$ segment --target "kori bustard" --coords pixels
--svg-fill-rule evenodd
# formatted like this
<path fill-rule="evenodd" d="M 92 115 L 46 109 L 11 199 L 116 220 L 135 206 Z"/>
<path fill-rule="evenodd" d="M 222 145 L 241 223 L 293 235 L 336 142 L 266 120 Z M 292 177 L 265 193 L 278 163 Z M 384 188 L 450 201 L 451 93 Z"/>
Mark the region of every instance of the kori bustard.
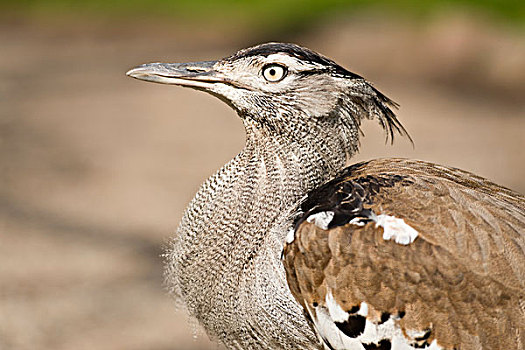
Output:
<path fill-rule="evenodd" d="M 320 54 L 294 44 L 268 43 L 245 49 L 221 60 L 189 63 L 151 63 L 129 70 L 128 75 L 141 80 L 189 87 L 210 93 L 234 108 L 246 128 L 246 144 L 243 150 L 204 183 L 189 205 L 166 255 L 166 279 L 170 290 L 212 337 L 232 349 L 523 349 L 525 345 L 525 197 L 465 171 L 420 161 L 400 159 L 378 159 L 345 167 L 346 163 L 358 150 L 362 119 L 376 119 L 392 139 L 396 133 L 409 137 L 391 109 L 397 105 L 362 78 Z"/>

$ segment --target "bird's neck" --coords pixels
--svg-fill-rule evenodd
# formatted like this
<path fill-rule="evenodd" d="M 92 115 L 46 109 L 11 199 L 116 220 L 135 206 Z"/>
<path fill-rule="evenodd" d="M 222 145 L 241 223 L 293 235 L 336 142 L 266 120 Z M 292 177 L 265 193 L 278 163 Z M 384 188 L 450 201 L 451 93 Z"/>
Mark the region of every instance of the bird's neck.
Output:
<path fill-rule="evenodd" d="M 309 135 L 292 139 L 286 136 L 276 135 L 251 123 L 246 123 L 247 141 L 245 147 L 239 154 L 205 182 L 188 207 L 178 231 L 178 236 L 168 256 L 168 282 L 183 298 L 191 313 L 205 324 L 217 324 L 218 320 L 207 322 L 220 309 L 232 309 L 231 300 L 238 300 L 234 296 L 239 290 L 244 275 L 255 274 L 254 269 L 280 269 L 279 257 L 287 230 L 291 224 L 291 216 L 303 196 L 309 191 L 334 176 L 336 172 L 344 166 L 346 157 L 343 141 L 330 137 L 320 142 Z M 274 271 L 269 273 L 283 273 Z"/>

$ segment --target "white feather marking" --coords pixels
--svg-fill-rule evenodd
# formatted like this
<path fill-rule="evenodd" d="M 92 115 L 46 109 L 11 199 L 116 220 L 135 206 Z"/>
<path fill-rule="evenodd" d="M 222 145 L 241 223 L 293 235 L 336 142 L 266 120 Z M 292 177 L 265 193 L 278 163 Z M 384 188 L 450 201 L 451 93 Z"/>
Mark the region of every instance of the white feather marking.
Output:
<path fill-rule="evenodd" d="M 366 302 L 362 302 L 360 305 L 360 310 L 356 313 L 361 316 L 366 317 L 368 316 L 368 304 Z"/>
<path fill-rule="evenodd" d="M 359 226 L 364 226 L 365 224 L 366 223 L 360 220 L 363 218 L 358 217 L 356 217 L 352 219 L 349 222 L 349 224 L 351 224 Z"/>
<path fill-rule="evenodd" d="M 295 230 L 292 226 L 292 228 L 290 228 L 286 236 L 286 242 L 287 244 L 291 244 L 295 239 Z"/>
<path fill-rule="evenodd" d="M 427 332 L 427 330 L 419 331 L 421 330 L 411 330 L 407 329 L 406 331 L 405 329 L 406 334 L 411 338 L 418 338 L 424 336 Z"/>
<path fill-rule="evenodd" d="M 315 308 L 315 316 L 313 319 L 316 330 L 321 336 L 322 339 L 330 344 L 331 348 L 336 349 L 363 350 L 364 349 L 360 342 L 355 338 L 351 338 L 345 335 L 335 324 L 327 308 L 320 306 Z M 309 310 L 311 314 L 310 308 Z"/>
<path fill-rule="evenodd" d="M 337 303 L 333 297 L 331 291 L 329 291 L 326 298 L 326 307 L 322 306 L 311 308 L 305 300 L 307 309 L 313 320 L 315 329 L 322 343 L 328 342 L 331 349 L 349 349 L 364 350 L 364 344 L 379 344 L 383 339 L 391 340 L 392 350 L 418 350 L 411 344 L 414 339 L 407 339 L 404 335 L 400 327 L 396 318 L 392 316 L 385 322 L 378 324 L 372 322 L 367 319 L 363 333 L 354 338 L 349 337 L 338 328 L 335 322 L 343 322 L 349 319 L 347 312 L 343 320 L 342 314 L 343 310 Z M 368 304 L 363 301 L 357 314 L 364 316 L 368 314 Z M 435 340 L 424 350 L 442 350 Z M 407 332 L 408 336 L 422 336 L 425 332 Z"/>
<path fill-rule="evenodd" d="M 391 349 L 394 350 L 411 350 L 416 349 L 407 343 L 407 341 L 402 334 L 395 334 L 391 339 Z"/>
<path fill-rule="evenodd" d="M 335 322 L 344 322 L 348 320 L 349 316 L 349 314 L 342 309 L 333 296 L 331 290 L 328 290 L 325 300 L 326 300 L 326 305 L 328 309 L 331 319 Z"/>
<path fill-rule="evenodd" d="M 318 227 L 322 229 L 327 230 L 329 225 L 333 218 L 335 214 L 334 212 L 330 211 L 325 211 L 323 212 L 319 212 L 315 214 L 309 215 L 306 221 L 310 223 L 313 223 Z"/>
<path fill-rule="evenodd" d="M 331 290 L 328 290 L 325 298 L 326 306 L 320 305 L 312 308 L 305 300 L 306 309 L 312 318 L 316 332 L 322 344 L 327 348 L 334 349 L 357 350 L 365 350 L 365 345 L 372 344 L 378 344 L 383 340 L 390 340 L 392 350 L 415 350 L 419 349 L 413 346 L 414 339 L 425 335 L 426 331 L 415 331 L 407 330 L 405 336 L 399 325 L 399 319 L 392 315 L 387 321 L 380 324 L 374 323 L 366 319 L 365 327 L 362 333 L 354 338 L 348 336 L 338 327 L 336 323 L 342 323 L 347 321 L 351 315 L 344 311 L 342 307 L 338 304 L 333 295 Z M 359 310 L 356 314 L 364 317 L 368 317 L 369 307 L 366 302 L 361 302 Z M 431 344 L 424 348 L 426 350 L 442 350 L 435 339 Z"/>
<path fill-rule="evenodd" d="M 383 239 L 386 240 L 390 240 L 393 238 L 396 243 L 404 245 L 407 245 L 413 242 L 418 236 L 418 232 L 413 228 L 404 222 L 404 219 L 398 218 L 384 214 L 381 214 L 373 218 L 376 223 L 376 227 L 380 226 L 384 228 Z"/>
<path fill-rule="evenodd" d="M 377 343 L 384 339 L 389 339 L 395 331 L 394 323 L 392 319 L 380 325 L 375 324 L 367 320 L 365 324 L 365 328 L 364 331 L 358 338 L 361 342 L 366 344 Z"/>

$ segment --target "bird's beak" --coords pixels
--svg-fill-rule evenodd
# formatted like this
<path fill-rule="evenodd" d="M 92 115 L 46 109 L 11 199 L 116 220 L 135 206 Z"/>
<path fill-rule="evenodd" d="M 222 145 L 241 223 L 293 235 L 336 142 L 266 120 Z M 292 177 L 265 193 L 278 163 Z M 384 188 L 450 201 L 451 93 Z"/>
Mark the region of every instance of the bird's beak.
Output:
<path fill-rule="evenodd" d="M 213 68 L 217 61 L 206 61 L 202 62 L 180 63 L 150 63 L 139 66 L 128 71 L 125 75 L 141 80 L 166 84 L 170 84 L 203 89 L 209 89 L 216 83 L 225 82 L 224 78 Z"/>

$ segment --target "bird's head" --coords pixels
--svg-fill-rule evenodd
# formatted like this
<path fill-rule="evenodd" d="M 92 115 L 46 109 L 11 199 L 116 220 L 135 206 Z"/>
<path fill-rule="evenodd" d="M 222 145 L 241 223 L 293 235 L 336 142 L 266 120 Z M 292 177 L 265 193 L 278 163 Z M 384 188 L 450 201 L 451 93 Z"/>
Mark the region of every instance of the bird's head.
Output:
<path fill-rule="evenodd" d="M 318 130 L 333 127 L 348 141 L 348 149 L 357 150 L 359 126 L 363 118 L 378 120 L 387 133 L 387 137 L 392 138 L 395 132 L 406 135 L 406 132 L 393 113 L 392 108 L 398 106 L 360 76 L 345 69 L 333 61 L 317 53 L 294 44 L 274 43 L 267 43 L 242 50 L 231 56 L 215 61 L 184 63 L 156 63 L 144 64 L 129 71 L 127 75 L 139 79 L 159 83 L 179 85 L 209 92 L 227 103 L 237 111 L 246 124 L 255 125 L 270 134 L 277 134 L 299 138 L 310 135 Z"/>

